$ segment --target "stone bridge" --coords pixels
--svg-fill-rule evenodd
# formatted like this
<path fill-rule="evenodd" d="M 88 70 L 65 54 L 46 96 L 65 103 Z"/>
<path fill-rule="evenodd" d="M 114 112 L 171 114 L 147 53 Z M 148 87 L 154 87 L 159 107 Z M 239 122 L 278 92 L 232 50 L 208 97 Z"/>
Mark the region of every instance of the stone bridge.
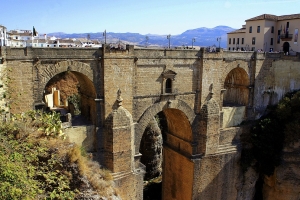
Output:
<path fill-rule="evenodd" d="M 82 115 L 91 120 L 94 127 L 89 150 L 94 152 L 100 164 L 112 171 L 116 185 L 123 199 L 143 199 L 143 177 L 146 169 L 140 162 L 142 155 L 140 151 L 141 141 L 147 125 L 157 114 L 162 113 L 167 123 L 163 131 L 163 170 L 162 199 L 245 199 L 249 185 L 245 186 L 239 164 L 241 143 L 240 136 L 245 131 L 241 123 L 261 116 L 268 105 L 277 103 L 285 92 L 300 88 L 299 56 L 289 57 L 279 53 L 267 54 L 251 52 L 230 52 L 224 51 L 209 53 L 202 50 L 150 49 L 136 49 L 128 44 L 124 50 L 112 49 L 105 45 L 101 48 L 16 48 L 2 47 L 0 57 L 1 81 L 6 81 L 8 87 L 2 87 L 0 91 L 10 93 L 9 97 L 1 100 L 2 109 L 9 103 L 11 114 L 37 108 L 44 104 L 45 88 L 48 82 L 57 75 L 66 72 L 72 72 L 77 78 L 80 85 L 81 105 Z"/>

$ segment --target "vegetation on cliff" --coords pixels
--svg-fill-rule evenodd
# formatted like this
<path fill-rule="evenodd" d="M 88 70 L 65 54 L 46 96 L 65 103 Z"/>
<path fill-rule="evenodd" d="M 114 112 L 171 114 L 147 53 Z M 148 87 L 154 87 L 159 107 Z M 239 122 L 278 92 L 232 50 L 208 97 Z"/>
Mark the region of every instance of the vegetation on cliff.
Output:
<path fill-rule="evenodd" d="M 255 167 L 260 174 L 268 175 L 269 176 L 273 174 L 276 166 L 280 165 L 281 159 L 282 148 L 285 146 L 297 141 L 300 139 L 300 91 L 294 91 L 296 92 L 287 93 L 283 99 L 275 106 L 268 108 L 268 114 L 259 119 L 256 123 L 251 132 L 251 143 L 253 148 L 249 150 L 244 150 L 242 153 L 242 167 L 245 169 L 253 163 L 253 161 L 257 161 Z"/>
<path fill-rule="evenodd" d="M 61 123 L 59 119 L 59 115 L 55 113 L 44 113 L 32 111 L 18 115 L 15 115 L 9 122 L 0 124 L 0 199 L 78 199 L 98 195 L 104 197 L 116 196 L 115 191 L 112 186 L 112 178 L 109 172 L 100 168 L 98 164 L 90 160 L 87 154 L 74 144 L 63 140 L 63 130 L 61 130 Z"/>

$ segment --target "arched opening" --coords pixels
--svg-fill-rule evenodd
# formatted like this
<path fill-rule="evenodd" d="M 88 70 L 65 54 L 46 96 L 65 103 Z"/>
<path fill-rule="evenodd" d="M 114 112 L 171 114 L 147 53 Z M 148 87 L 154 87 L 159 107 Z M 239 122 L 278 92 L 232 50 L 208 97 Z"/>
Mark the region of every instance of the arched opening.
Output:
<path fill-rule="evenodd" d="M 148 183 L 144 190 L 144 200 L 157 199 L 191 199 L 192 191 L 189 189 L 192 184 L 194 166 L 189 157 L 192 153 L 191 142 L 192 144 L 192 131 L 190 123 L 186 115 L 178 109 L 168 108 L 158 113 L 150 122 L 144 132 L 140 146 L 140 153 L 142 154 L 141 161 L 146 167 L 146 172 L 145 179 Z"/>
<path fill-rule="evenodd" d="M 248 101 L 249 91 L 248 85 L 249 87 L 249 79 L 247 74 L 244 69 L 238 67 L 230 71 L 225 80 L 224 87 L 226 90 L 224 94 L 223 102 L 223 106 L 234 106 L 247 105 Z"/>
<path fill-rule="evenodd" d="M 72 125 L 95 124 L 96 122 L 96 105 L 94 99 L 96 98 L 96 94 L 94 86 L 92 82 L 88 77 L 81 73 L 73 71 L 66 71 L 58 74 L 48 81 L 45 87 L 44 92 L 44 101 L 45 99 L 47 109 L 61 113 L 61 115 L 65 115 L 67 113 L 71 113 L 72 117 Z"/>
<path fill-rule="evenodd" d="M 165 93 L 172 93 L 172 81 L 169 77 L 166 81 Z"/>
<path fill-rule="evenodd" d="M 249 78 L 245 70 L 239 67 L 236 68 L 230 71 L 225 80 L 224 85 L 224 89 L 226 90 L 224 94 L 223 101 L 223 128 L 228 127 L 239 125 L 243 120 L 245 116 L 246 106 L 248 105 L 249 93 L 249 85 L 250 83 Z"/>
<path fill-rule="evenodd" d="M 284 42 L 283 45 L 283 51 L 285 54 L 289 54 L 289 48 L 290 46 L 288 42 Z"/>

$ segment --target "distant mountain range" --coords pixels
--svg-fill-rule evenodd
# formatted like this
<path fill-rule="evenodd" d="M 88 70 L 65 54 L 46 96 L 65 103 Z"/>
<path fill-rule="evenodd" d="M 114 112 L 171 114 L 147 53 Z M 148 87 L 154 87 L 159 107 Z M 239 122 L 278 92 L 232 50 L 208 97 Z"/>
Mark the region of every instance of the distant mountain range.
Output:
<path fill-rule="evenodd" d="M 227 43 L 227 33 L 232 31 L 236 29 L 226 26 L 218 26 L 213 28 L 207 28 L 203 27 L 195 29 L 188 30 L 178 35 L 171 35 L 170 39 L 170 43 L 171 47 L 186 46 L 192 46 L 192 39 L 195 37 L 194 46 L 210 46 L 214 45 L 219 46 L 219 40 L 216 39 L 221 37 L 220 44 L 221 47 L 225 48 Z M 106 32 L 106 43 L 118 43 L 119 41 L 124 44 L 132 44 L 142 46 L 157 46 L 168 47 L 169 43 L 166 35 L 158 35 L 150 34 L 144 35 L 137 33 L 120 33 Z M 54 33 L 48 33 L 48 36 L 54 36 L 60 38 L 85 38 L 96 39 L 104 43 L 104 39 L 103 32 L 93 33 L 75 33 L 69 34 L 61 32 Z"/>

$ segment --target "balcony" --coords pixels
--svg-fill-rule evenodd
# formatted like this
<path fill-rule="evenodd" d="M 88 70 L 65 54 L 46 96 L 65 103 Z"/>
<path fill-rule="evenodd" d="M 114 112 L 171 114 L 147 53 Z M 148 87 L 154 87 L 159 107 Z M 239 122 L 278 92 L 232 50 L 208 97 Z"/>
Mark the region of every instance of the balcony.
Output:
<path fill-rule="evenodd" d="M 280 37 L 281 40 L 284 41 L 291 41 L 293 37 L 293 34 L 281 34 Z"/>

